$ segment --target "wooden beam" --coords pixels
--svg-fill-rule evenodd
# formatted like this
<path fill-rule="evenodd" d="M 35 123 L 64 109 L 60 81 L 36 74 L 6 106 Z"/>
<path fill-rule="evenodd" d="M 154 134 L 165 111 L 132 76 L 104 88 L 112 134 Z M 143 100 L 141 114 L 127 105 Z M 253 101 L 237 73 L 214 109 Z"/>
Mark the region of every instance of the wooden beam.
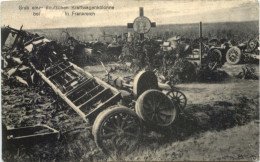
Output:
<path fill-rule="evenodd" d="M 85 74 L 85 76 L 93 78 L 97 83 L 102 85 L 103 86 L 112 90 L 114 94 L 116 94 L 120 92 L 115 88 L 110 85 L 99 78 L 94 76 L 91 74 L 85 71 L 76 65 L 70 62 L 71 66 L 72 64 L 74 68 L 83 74 Z"/>
<path fill-rule="evenodd" d="M 151 27 L 156 27 L 156 22 L 151 22 Z"/>
<path fill-rule="evenodd" d="M 73 101 L 76 105 L 76 102 L 83 98 L 87 96 L 93 91 L 96 89 L 100 88 L 102 86 L 100 85 L 97 86 L 93 88 L 89 91 L 86 91 L 86 93 Z"/>
<path fill-rule="evenodd" d="M 71 107 L 82 117 L 85 122 L 88 122 L 87 118 L 86 120 L 86 115 L 73 103 L 57 88 L 56 87 L 42 72 L 36 69 L 32 63 L 30 63 L 31 66 L 42 79 L 50 86 L 57 95 L 59 95 L 59 97 L 60 97 Z"/>
<path fill-rule="evenodd" d="M 107 93 L 109 90 L 109 88 L 106 88 L 94 96 L 84 103 L 79 106 L 80 110 L 81 109 L 89 104 L 97 99 L 99 98 L 97 97 L 99 97 L 105 93 Z"/>
<path fill-rule="evenodd" d="M 139 10 L 139 14 L 140 16 L 144 16 L 144 12 L 143 7 L 140 7 Z"/>
<path fill-rule="evenodd" d="M 67 88 L 72 82 L 79 80 L 78 76 L 77 78 L 76 76 L 75 78 L 71 80 L 67 83 L 64 85 L 63 84 L 63 88 Z"/>
<path fill-rule="evenodd" d="M 55 70 L 53 69 L 59 66 L 64 63 L 63 61 L 59 63 L 54 66 L 47 69 L 46 72 L 50 71 L 51 70 Z"/>
<path fill-rule="evenodd" d="M 81 83 L 75 88 L 64 94 L 67 96 L 70 96 L 72 94 L 76 91 L 78 90 L 84 86 L 94 80 L 91 78 L 90 78 L 86 80 Z"/>
<path fill-rule="evenodd" d="M 112 105 L 118 104 L 117 103 L 121 98 L 121 97 L 120 93 L 116 93 L 118 94 L 114 94 L 114 96 L 112 96 L 102 104 L 97 107 L 88 113 L 85 117 L 89 119 L 93 119 L 93 117 L 108 107 Z M 91 120 L 90 121 L 91 123 Z"/>
<path fill-rule="evenodd" d="M 127 28 L 133 28 L 133 23 L 128 23 L 127 26 Z"/>
<path fill-rule="evenodd" d="M 56 76 L 61 73 L 70 68 L 74 66 L 72 66 L 71 65 L 63 69 L 49 77 L 47 78 L 51 79 L 55 76 Z"/>

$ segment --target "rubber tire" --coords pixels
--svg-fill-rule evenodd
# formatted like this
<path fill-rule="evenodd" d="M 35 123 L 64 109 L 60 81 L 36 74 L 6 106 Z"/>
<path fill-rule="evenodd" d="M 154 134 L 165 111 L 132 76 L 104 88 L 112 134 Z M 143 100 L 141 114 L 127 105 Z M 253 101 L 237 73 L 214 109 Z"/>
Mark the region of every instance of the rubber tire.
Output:
<path fill-rule="evenodd" d="M 94 136 L 94 140 L 97 146 L 106 154 L 108 154 L 108 153 L 103 147 L 100 140 L 100 133 L 101 125 L 112 115 L 119 112 L 129 113 L 130 114 L 136 118 L 136 122 L 137 120 L 140 124 L 140 121 L 136 113 L 132 110 L 131 109 L 121 105 L 116 105 L 112 106 L 103 111 L 99 114 L 94 122 L 92 129 L 92 135 Z M 140 129 L 140 135 L 142 131 L 142 130 L 141 126 Z M 138 140 L 139 140 L 141 136 L 137 139 Z"/>
<path fill-rule="evenodd" d="M 241 50 L 237 47 L 235 46 L 233 47 L 232 47 L 227 51 L 226 56 L 226 60 L 229 64 L 234 65 L 238 64 L 241 60 L 242 56 Z M 229 53 L 230 55 L 233 50 L 236 50 L 238 53 L 238 59 L 235 61 L 234 62 L 229 59 Z"/>
<path fill-rule="evenodd" d="M 153 89 L 145 91 L 142 95 L 141 94 L 136 102 L 135 109 L 137 113 L 137 114 L 139 117 L 140 118 L 145 122 L 151 125 L 152 123 L 152 125 L 163 126 L 168 126 L 172 124 L 176 118 L 178 114 L 178 106 L 174 103 L 172 102 L 170 98 L 165 95 L 165 94 L 158 90 Z M 169 104 L 173 104 L 172 105 L 173 108 L 174 106 L 175 110 L 174 116 L 169 123 L 162 124 L 151 122 L 153 121 L 148 121 L 148 119 L 143 115 L 144 113 L 144 109 L 143 104 L 144 100 L 147 96 L 151 94 L 152 93 L 157 93 L 159 95 L 164 96 L 167 101 L 168 99 Z"/>
<path fill-rule="evenodd" d="M 157 89 L 159 88 L 158 83 L 157 77 L 156 76 L 153 72 L 149 71 L 142 71 L 140 72 L 136 75 L 134 79 L 133 92 L 135 97 L 138 98 L 141 94 L 147 90 L 152 89 Z"/>

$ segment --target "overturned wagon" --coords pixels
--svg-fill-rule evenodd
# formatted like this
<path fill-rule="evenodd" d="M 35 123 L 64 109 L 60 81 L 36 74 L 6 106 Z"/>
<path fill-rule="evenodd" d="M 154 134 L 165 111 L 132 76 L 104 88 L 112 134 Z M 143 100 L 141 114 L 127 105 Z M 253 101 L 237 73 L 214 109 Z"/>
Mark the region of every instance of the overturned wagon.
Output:
<path fill-rule="evenodd" d="M 166 127 L 171 125 L 175 121 L 179 111 L 185 107 L 187 101 L 185 95 L 180 91 L 169 89 L 165 91 L 158 82 L 154 73 L 147 71 L 140 72 L 131 83 L 127 83 L 123 80 L 114 79 L 114 83 L 120 83 L 118 89 L 114 87 L 102 80 L 85 71 L 76 65 L 66 60 L 62 59 L 62 54 L 58 53 L 55 49 L 52 42 L 45 38 L 36 38 L 25 44 L 25 49 L 30 53 L 31 59 L 30 65 L 34 70 L 53 90 L 60 97 L 72 108 L 80 115 L 82 119 L 92 125 L 92 132 L 97 146 L 101 148 L 103 152 L 108 154 L 112 151 L 120 149 L 122 151 L 128 151 L 132 149 L 141 137 L 143 128 L 147 125 L 153 125 L 157 127 Z M 124 89 L 127 93 L 122 94 L 120 88 Z"/>

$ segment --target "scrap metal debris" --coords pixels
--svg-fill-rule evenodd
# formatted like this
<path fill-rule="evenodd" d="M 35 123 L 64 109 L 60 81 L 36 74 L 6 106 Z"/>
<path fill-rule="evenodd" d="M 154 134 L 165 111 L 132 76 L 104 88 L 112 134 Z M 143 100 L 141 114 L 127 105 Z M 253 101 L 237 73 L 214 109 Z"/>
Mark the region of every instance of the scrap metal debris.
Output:
<path fill-rule="evenodd" d="M 253 67 L 247 64 L 248 65 L 245 65 L 241 67 L 242 71 L 243 72 L 239 72 L 239 74 L 235 77 L 242 79 L 252 79 L 256 80 L 259 79 L 257 75 L 256 74 L 256 69 Z"/>

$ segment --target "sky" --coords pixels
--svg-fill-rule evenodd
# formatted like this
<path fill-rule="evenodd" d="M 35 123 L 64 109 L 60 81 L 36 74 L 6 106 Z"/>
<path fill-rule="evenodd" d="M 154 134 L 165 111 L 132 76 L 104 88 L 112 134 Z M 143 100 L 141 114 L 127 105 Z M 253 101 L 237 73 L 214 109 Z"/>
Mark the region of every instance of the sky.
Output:
<path fill-rule="evenodd" d="M 144 16 L 148 17 L 152 22 L 156 22 L 157 25 L 170 24 L 197 23 L 200 21 L 204 23 L 238 21 L 252 21 L 259 20 L 259 5 L 257 0 L 176 0 L 174 1 L 166 0 L 100 0 L 22 0 L 18 1 L 6 1 L 1 3 L 1 26 L 6 25 L 16 28 L 19 28 L 22 24 L 24 29 L 58 28 L 75 27 L 111 26 L 125 26 L 129 23 L 133 22 L 135 18 L 139 16 L 139 7 L 144 7 Z M 97 6 L 114 6 L 114 10 L 74 10 L 70 8 L 73 6 Z M 72 11 L 81 12 L 95 12 L 95 16 L 72 16 Z M 52 10 L 47 10 L 45 6 L 57 6 L 68 7 L 68 9 Z M 38 10 L 32 10 L 32 6 L 40 6 L 44 8 Z M 19 8 L 28 6 L 30 10 L 19 9 Z M 33 12 L 41 14 L 38 16 L 33 16 Z M 70 14 L 70 16 L 65 16 L 65 11 Z"/>

